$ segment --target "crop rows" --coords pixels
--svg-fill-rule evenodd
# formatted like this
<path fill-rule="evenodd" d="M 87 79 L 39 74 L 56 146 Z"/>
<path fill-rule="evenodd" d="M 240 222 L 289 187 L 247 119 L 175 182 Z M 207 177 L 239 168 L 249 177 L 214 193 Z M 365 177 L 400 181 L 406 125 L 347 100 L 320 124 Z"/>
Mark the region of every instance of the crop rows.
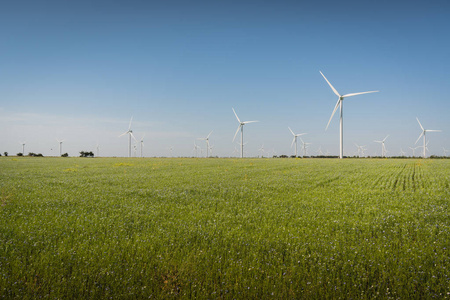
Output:
<path fill-rule="evenodd" d="M 449 185 L 450 163 L 445 160 L 407 160 L 233 159 L 163 159 L 1 158 L 0 163 L 0 297 L 5 298 L 126 298 L 148 297 L 203 298 L 417 298 L 450 298 L 449 246 L 450 248 Z"/>

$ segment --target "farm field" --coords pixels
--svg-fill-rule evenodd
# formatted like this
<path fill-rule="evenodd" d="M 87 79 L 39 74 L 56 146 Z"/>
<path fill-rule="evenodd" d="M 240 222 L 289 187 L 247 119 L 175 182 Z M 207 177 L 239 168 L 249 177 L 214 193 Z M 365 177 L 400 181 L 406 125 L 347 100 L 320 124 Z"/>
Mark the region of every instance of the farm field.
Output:
<path fill-rule="evenodd" d="M 415 299 L 450 298 L 450 160 L 394 159 L 285 159 L 93 158 L 24 158 L 0 157 L 0 298 L 210 298 L 242 299 L 271 298 L 343 298 L 347 299 L 390 298 Z"/>

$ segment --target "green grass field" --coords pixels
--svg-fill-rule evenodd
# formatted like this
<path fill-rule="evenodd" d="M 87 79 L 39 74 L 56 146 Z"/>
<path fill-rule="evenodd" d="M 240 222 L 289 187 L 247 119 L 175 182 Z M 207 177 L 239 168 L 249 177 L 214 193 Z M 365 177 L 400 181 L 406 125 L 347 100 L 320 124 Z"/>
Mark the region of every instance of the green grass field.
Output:
<path fill-rule="evenodd" d="M 450 160 L 345 159 L 216 159 L 22 158 L 0 157 L 0 298 L 210 298 L 242 299 L 257 298 L 343 298 L 347 299 L 388 298 L 417 299 L 450 298 Z"/>

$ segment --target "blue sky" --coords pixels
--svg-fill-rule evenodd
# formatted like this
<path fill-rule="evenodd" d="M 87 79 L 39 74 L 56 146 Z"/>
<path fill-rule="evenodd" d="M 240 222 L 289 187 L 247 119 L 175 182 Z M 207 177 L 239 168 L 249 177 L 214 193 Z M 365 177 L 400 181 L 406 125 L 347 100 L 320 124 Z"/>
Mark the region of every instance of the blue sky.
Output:
<path fill-rule="evenodd" d="M 354 143 L 366 146 L 368 155 L 380 154 L 380 145 L 373 142 L 390 135 L 386 142 L 388 155 L 398 155 L 401 147 L 408 155 L 421 131 L 416 116 L 427 129 L 442 129 L 442 133 L 429 133 L 429 154 L 442 154 L 442 148 L 450 149 L 450 41 L 447 36 L 450 25 L 450 4 L 446 1 L 274 1 L 88 1 L 12 1 L 2 3 L 0 9 L 0 151 L 15 154 L 22 149 L 21 142 L 26 141 L 25 152 L 41 153 L 47 156 L 59 154 L 57 139 L 64 139 L 63 151 L 74 157 L 80 151 L 94 151 L 98 142 L 101 156 L 128 156 L 128 139 L 118 136 L 127 130 L 129 121 L 133 115 L 132 129 L 139 140 L 144 134 L 144 156 L 170 156 L 169 147 L 173 147 L 173 156 L 191 156 L 195 139 L 205 136 L 212 130 L 213 155 L 230 156 L 237 145 L 231 141 L 238 125 L 231 108 L 235 109 L 241 119 L 261 122 L 244 126 L 246 156 L 256 156 L 260 147 L 277 154 L 292 154 L 290 126 L 295 132 L 308 132 L 304 140 L 311 143 L 310 154 L 314 154 L 318 148 L 336 155 L 339 151 L 339 122 L 337 113 L 326 132 L 326 126 L 337 99 L 320 74 L 319 69 L 341 94 L 376 90 L 380 93 L 357 96 L 344 100 L 344 155 L 353 155 L 356 150 Z M 197 145 L 206 147 L 201 140 Z"/>

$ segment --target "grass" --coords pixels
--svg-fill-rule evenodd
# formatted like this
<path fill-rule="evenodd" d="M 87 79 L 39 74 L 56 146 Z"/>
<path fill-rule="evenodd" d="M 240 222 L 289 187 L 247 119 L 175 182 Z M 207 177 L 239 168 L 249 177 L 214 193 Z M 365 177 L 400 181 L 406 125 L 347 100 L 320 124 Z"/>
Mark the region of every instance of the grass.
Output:
<path fill-rule="evenodd" d="M 357 299 L 378 298 L 450 298 L 450 243 L 449 188 L 450 160 L 410 160 L 258 159 L 209 159 L 27 158 L 0 158 L 0 298 L 172 298 L 353 298 Z"/>

